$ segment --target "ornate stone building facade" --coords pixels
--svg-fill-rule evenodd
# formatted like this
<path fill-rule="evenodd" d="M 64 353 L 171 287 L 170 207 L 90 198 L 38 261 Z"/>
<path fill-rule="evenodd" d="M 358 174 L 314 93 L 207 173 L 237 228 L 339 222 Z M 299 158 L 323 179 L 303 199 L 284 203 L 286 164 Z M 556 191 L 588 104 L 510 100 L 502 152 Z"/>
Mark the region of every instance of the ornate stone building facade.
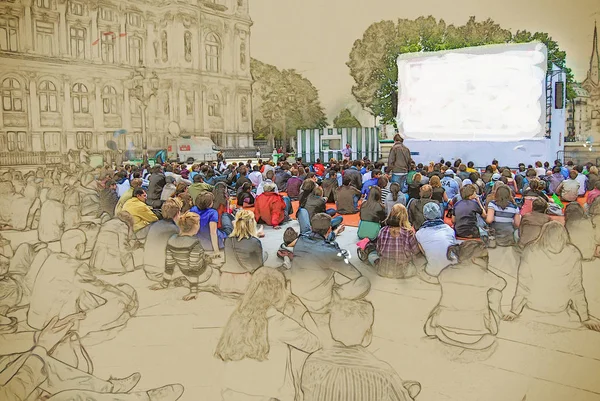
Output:
<path fill-rule="evenodd" d="M 596 25 L 594 29 L 592 54 L 590 61 L 590 68 L 588 72 L 587 77 L 581 84 L 581 86 L 588 97 L 586 100 L 586 118 L 589 122 L 590 130 L 589 135 L 593 137 L 594 142 L 600 142 L 600 59 L 598 47 L 598 36 Z"/>
<path fill-rule="evenodd" d="M 147 112 L 148 149 L 153 150 L 166 148 L 168 126 L 177 123 L 182 134 L 210 136 L 217 145 L 224 147 L 252 147 L 251 85 L 249 44 L 251 23 L 247 0 L 9 0 L 0 2 L 0 82 L 2 104 L 0 123 L 0 153 L 43 154 L 64 154 L 71 149 L 86 149 L 91 153 L 101 153 L 107 150 L 107 142 L 114 140 L 121 150 L 141 149 L 142 107 L 131 94 L 133 68 L 142 67 L 158 76 L 158 92 L 149 100 Z"/>

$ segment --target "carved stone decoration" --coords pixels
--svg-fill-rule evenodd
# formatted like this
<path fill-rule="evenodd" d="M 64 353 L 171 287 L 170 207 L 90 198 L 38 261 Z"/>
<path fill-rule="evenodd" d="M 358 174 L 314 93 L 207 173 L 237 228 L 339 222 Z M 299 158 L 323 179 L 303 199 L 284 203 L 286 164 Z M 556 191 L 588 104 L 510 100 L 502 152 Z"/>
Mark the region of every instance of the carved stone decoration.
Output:
<path fill-rule="evenodd" d="M 243 122 L 248 120 L 248 102 L 246 97 L 242 97 L 241 102 L 241 114 Z"/>
<path fill-rule="evenodd" d="M 242 42 L 240 46 L 240 66 L 242 70 L 245 70 L 246 68 L 246 47 L 245 42 Z"/>
<path fill-rule="evenodd" d="M 168 40 L 167 33 L 166 31 L 162 31 L 161 35 L 162 53 L 162 61 L 167 63 L 168 59 Z"/>
<path fill-rule="evenodd" d="M 159 48 L 160 44 L 158 40 L 153 41 L 154 53 L 155 60 L 158 60 L 159 58 Z"/>
<path fill-rule="evenodd" d="M 192 36 L 191 32 L 187 31 L 184 34 L 184 51 L 185 59 L 188 63 L 192 61 Z"/>

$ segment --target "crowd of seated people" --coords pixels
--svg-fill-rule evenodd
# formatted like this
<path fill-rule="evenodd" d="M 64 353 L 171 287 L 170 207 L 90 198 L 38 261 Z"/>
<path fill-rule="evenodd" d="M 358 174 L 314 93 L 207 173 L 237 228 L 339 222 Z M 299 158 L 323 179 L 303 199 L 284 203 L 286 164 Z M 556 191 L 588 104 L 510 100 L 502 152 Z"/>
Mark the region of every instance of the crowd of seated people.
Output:
<path fill-rule="evenodd" d="M 408 279 L 414 276 L 440 287 L 441 299 L 425 323 L 425 334 L 451 345 L 484 350 L 493 343 L 501 320 L 514 320 L 527 309 L 550 313 L 576 314 L 584 327 L 599 331 L 600 325 L 588 312 L 582 280 L 582 262 L 600 258 L 600 181 L 597 168 L 591 165 L 520 166 L 515 172 L 495 161 L 479 173 L 472 162 L 415 164 L 401 137 L 397 137 L 387 164 L 361 160 L 308 164 L 299 159 L 233 164 L 202 163 L 191 166 L 172 164 L 112 169 L 106 166 L 94 171 L 46 177 L 42 171 L 37 205 L 28 225 L 37 227 L 39 243 L 60 242 L 62 252 L 46 255 L 41 246 L 16 252 L 9 264 L 36 269 L 14 283 L 31 300 L 28 323 L 32 330 L 43 331 L 56 315 L 60 320 L 77 312 L 73 305 L 83 305 L 90 320 L 78 324 L 82 338 L 121 327 L 137 313 L 138 301 L 134 288 L 107 284 L 95 276 L 130 272 L 142 268 L 156 291 L 174 286 L 190 288 L 185 301 L 196 299 L 202 290 L 240 299 L 226 326 L 214 354 L 226 363 L 226 388 L 222 398 L 234 400 L 242 393 L 262 399 L 292 400 L 301 387 L 306 400 L 339 400 L 323 386 L 341 379 L 316 380 L 316 372 L 326 369 L 332 375 L 363 377 L 366 384 L 374 385 L 362 373 L 363 366 L 344 365 L 343 360 L 365 361 L 386 383 L 382 391 L 381 381 L 369 395 L 395 393 L 408 400 L 418 394 L 418 383 L 403 382 L 383 364 L 362 348 L 368 344 L 373 317 L 367 300 L 371 283 L 349 260 L 348 251 L 340 248 L 335 239 L 344 231 L 344 216 L 355 214 L 359 218 L 358 236 L 369 243 L 366 259 L 377 275 L 389 279 Z M 510 312 L 503 313 L 499 305 L 506 282 L 489 270 L 488 247 L 514 247 L 520 256 L 517 289 Z M 261 244 L 262 224 L 279 230 L 295 214 L 300 226 L 299 233 L 285 229 L 281 268 L 265 268 L 266 255 Z M 61 186 L 78 187 L 77 214 L 67 218 Z M 44 289 L 57 273 L 65 277 L 60 295 Z M 549 273 L 540 285 L 530 285 L 541 259 Z M 234 378 L 264 370 L 264 381 L 242 382 Z M 371 399 L 358 393 L 343 395 L 348 400 Z M 78 223 L 84 215 L 96 220 L 98 224 Z M 345 330 L 341 321 L 356 322 Z M 464 282 L 469 282 L 469 294 L 464 295 Z M 564 225 L 552 219 L 564 215 Z M 60 264 L 62 271 L 47 268 Z M 106 302 L 92 302 L 100 296 Z"/>

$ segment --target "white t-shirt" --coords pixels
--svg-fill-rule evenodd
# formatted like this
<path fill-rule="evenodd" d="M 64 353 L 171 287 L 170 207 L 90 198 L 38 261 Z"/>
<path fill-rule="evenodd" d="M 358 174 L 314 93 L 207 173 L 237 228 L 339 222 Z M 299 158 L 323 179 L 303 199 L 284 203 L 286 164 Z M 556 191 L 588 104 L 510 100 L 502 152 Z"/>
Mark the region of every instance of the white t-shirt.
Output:
<path fill-rule="evenodd" d="M 454 230 L 446 224 L 437 226 L 422 228 L 416 232 L 416 238 L 423 250 L 427 260 L 427 265 L 425 270 L 429 275 L 437 277 L 442 270 L 449 265 L 455 263 L 447 259 L 447 250 L 449 246 L 457 244 Z"/>
<path fill-rule="evenodd" d="M 546 174 L 546 170 L 542 167 L 538 168 L 535 168 L 536 174 L 538 177 L 547 175 Z"/>

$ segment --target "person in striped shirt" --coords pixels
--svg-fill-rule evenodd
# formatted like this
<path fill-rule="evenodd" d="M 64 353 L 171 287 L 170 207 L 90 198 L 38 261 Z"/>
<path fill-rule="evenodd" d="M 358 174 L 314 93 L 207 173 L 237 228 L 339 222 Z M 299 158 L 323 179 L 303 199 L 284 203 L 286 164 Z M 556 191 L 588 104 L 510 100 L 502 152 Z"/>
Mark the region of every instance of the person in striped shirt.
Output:
<path fill-rule="evenodd" d="M 210 265 L 211 259 L 202 247 L 199 239 L 196 235 L 200 226 L 200 219 L 197 213 L 187 212 L 180 216 L 177 224 L 180 230 L 179 234 L 174 235 L 167 241 L 165 270 L 162 282 L 154 285 L 149 288 L 152 290 L 160 290 L 168 288 L 172 280 L 177 266 L 189 283 L 190 292 L 182 298 L 187 301 L 197 298 L 200 287 L 217 290 L 220 279 L 220 274 L 218 269 L 213 269 Z"/>
<path fill-rule="evenodd" d="M 486 218 L 486 222 L 491 225 L 495 232 L 497 244 L 501 246 L 512 246 L 517 242 L 518 230 L 521 220 L 521 216 L 519 212 L 519 208 L 516 206 L 511 194 L 509 187 L 505 185 L 501 185 L 497 190 L 493 200 L 488 204 L 488 212 Z"/>
<path fill-rule="evenodd" d="M 421 384 L 415 381 L 403 381 L 391 366 L 375 357 L 366 347 L 371 343 L 374 318 L 374 308 L 370 302 L 362 300 L 339 300 L 332 305 L 329 326 L 334 341 L 334 345 L 315 352 L 308 357 L 303 368 L 301 386 L 305 401 L 412 401 L 420 392 Z"/>

